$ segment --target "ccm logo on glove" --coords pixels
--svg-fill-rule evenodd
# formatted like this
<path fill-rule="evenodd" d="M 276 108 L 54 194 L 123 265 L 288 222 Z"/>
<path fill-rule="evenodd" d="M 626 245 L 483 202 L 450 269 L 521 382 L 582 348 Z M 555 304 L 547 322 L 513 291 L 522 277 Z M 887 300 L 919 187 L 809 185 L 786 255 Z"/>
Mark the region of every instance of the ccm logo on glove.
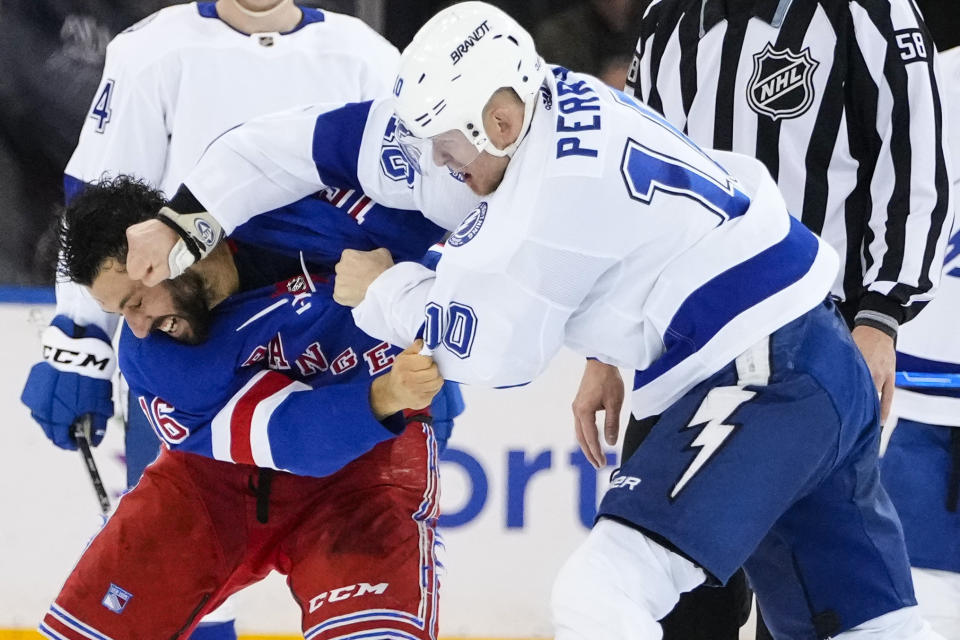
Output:
<path fill-rule="evenodd" d="M 44 332 L 42 339 L 42 347 L 43 359 L 60 371 L 78 373 L 88 377 L 109 380 L 113 374 L 115 367 L 112 348 L 109 344 L 97 338 L 70 338 L 60 328 L 51 325 Z"/>

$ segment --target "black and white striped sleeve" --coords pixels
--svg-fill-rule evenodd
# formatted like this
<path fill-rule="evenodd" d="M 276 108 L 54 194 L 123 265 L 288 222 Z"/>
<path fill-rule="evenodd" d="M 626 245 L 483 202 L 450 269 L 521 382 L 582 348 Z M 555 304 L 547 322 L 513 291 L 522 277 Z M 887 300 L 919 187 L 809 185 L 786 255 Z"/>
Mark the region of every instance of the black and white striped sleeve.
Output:
<path fill-rule="evenodd" d="M 646 77 L 641 76 L 641 66 L 644 62 L 644 50 L 651 44 L 660 16 L 662 6 L 659 0 L 654 0 L 647 7 L 641 20 L 639 35 L 635 51 L 628 71 L 625 88 L 627 92 L 646 102 L 644 94 L 644 85 L 648 93 L 650 89 L 649 69 L 646 69 Z M 645 62 L 649 65 L 649 59 Z"/>
<path fill-rule="evenodd" d="M 931 299 L 939 283 L 946 241 L 953 217 L 950 196 L 950 163 L 947 153 L 940 91 L 937 85 L 935 47 L 912 1 L 854 0 L 849 3 L 853 32 L 849 48 L 848 91 L 855 91 L 859 114 L 848 113 L 852 152 L 860 164 L 857 172 L 870 180 L 863 182 L 863 192 L 847 199 L 847 226 L 863 224 L 861 253 L 864 294 L 858 305 L 858 321 L 903 322 L 910 319 Z"/>

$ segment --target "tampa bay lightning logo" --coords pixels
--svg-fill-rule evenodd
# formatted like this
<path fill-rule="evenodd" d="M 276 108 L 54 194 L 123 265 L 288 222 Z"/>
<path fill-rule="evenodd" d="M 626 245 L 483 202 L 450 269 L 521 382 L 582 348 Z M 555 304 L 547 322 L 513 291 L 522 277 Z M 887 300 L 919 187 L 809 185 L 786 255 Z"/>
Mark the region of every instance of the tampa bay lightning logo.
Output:
<path fill-rule="evenodd" d="M 199 237 L 205 246 L 210 247 L 214 245 L 216 240 L 214 231 L 210 224 L 206 221 L 202 219 L 197 219 L 194 224 L 195 228 L 199 235 Z"/>
<path fill-rule="evenodd" d="M 415 171 L 409 159 L 401 148 L 398 139 L 398 128 L 403 126 L 396 116 L 392 116 L 388 123 L 382 140 L 380 164 L 382 173 L 389 179 L 396 182 L 406 182 L 408 186 L 412 188 L 415 176 Z"/>
<path fill-rule="evenodd" d="M 464 220 L 447 241 L 447 244 L 456 247 L 462 246 L 474 238 L 478 233 L 484 222 L 487 211 L 487 202 L 481 202 Z"/>

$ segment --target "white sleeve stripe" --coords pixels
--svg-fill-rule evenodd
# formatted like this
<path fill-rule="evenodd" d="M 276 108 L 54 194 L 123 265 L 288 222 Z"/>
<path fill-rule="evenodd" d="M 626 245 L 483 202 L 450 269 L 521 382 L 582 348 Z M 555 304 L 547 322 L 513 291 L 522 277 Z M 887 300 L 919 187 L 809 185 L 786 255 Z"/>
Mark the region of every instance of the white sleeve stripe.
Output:
<path fill-rule="evenodd" d="M 353 189 L 348 190 L 344 191 L 337 189 L 338 193 L 331 201 L 334 206 L 340 207 L 345 204 L 348 199 L 352 197 L 355 192 Z"/>
<path fill-rule="evenodd" d="M 213 457 L 218 460 L 232 462 L 231 451 L 231 419 L 237 404 L 241 398 L 265 376 L 270 371 L 264 371 L 257 374 L 240 389 L 215 416 L 211 423 L 211 441 Z"/>
<path fill-rule="evenodd" d="M 306 391 L 312 388 L 300 381 L 291 381 L 290 384 L 259 402 L 253 412 L 249 425 L 249 434 L 251 450 L 254 462 L 259 467 L 272 468 L 276 469 L 269 440 L 269 426 L 272 415 L 279 405 L 285 401 L 290 394 L 297 392 Z"/>
<path fill-rule="evenodd" d="M 364 196 L 349 210 L 349 214 L 360 224 L 364 223 L 365 216 L 373 207 L 375 203 L 369 198 Z"/>

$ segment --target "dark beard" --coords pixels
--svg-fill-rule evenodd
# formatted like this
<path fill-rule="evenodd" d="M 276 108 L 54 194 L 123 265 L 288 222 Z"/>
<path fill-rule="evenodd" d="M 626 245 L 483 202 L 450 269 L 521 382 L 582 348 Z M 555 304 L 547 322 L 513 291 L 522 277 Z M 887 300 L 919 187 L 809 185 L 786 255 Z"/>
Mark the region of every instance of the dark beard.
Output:
<path fill-rule="evenodd" d="M 199 274 L 188 271 L 169 282 L 169 287 L 176 314 L 186 321 L 190 330 L 189 334 L 176 339 L 189 344 L 199 344 L 205 341 L 209 335 L 212 316 L 209 306 L 209 296 L 202 278 Z"/>

